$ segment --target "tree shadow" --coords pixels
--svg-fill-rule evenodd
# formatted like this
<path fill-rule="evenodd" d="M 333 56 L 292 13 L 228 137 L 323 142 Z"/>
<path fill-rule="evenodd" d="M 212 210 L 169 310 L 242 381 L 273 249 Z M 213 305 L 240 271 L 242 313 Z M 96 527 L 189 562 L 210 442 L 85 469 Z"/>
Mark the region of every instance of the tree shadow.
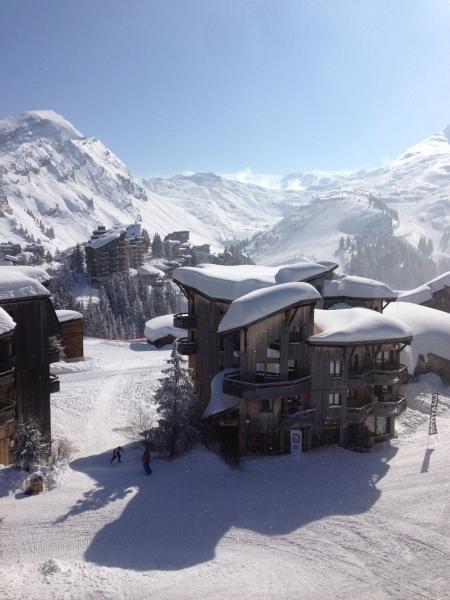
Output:
<path fill-rule="evenodd" d="M 150 344 L 146 341 L 132 341 L 129 345 L 130 350 L 137 352 L 146 352 L 151 351 L 153 352 L 159 350 L 152 344 Z"/>
<path fill-rule="evenodd" d="M 78 501 L 61 520 L 91 510 L 97 510 L 117 498 L 124 498 L 132 489 L 136 492 L 116 521 L 106 524 L 95 536 L 85 554 L 85 560 L 99 565 L 136 570 L 179 570 L 213 559 L 218 542 L 232 528 L 248 529 L 267 536 L 287 534 L 309 523 L 331 515 L 356 515 L 366 512 L 381 496 L 376 484 L 387 472 L 397 449 L 388 443 L 378 445 L 371 453 L 355 453 L 336 447 L 323 448 L 309 453 L 296 460 L 288 456 L 246 458 L 237 469 L 230 467 L 214 454 L 204 449 L 198 449 L 175 461 L 154 461 L 152 475 L 146 477 L 137 459 L 128 456 L 129 464 L 111 477 L 111 469 L 97 466 L 108 459 L 106 454 L 79 459 L 72 463 L 72 468 L 87 474 L 98 481 L 95 488 Z"/>

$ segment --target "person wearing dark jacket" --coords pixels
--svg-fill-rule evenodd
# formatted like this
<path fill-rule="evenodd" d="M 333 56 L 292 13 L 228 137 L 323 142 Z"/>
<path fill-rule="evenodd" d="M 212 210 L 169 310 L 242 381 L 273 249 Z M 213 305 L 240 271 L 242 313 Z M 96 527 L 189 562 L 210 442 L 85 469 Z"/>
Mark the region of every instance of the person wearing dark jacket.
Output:
<path fill-rule="evenodd" d="M 113 454 L 110 462 L 111 464 L 117 459 L 120 464 L 122 462 L 121 457 L 123 450 L 123 448 L 119 446 L 113 450 Z"/>
<path fill-rule="evenodd" d="M 146 448 L 142 456 L 142 461 L 144 470 L 147 475 L 149 475 L 153 472 L 150 466 L 150 462 L 151 458 L 148 448 Z"/>

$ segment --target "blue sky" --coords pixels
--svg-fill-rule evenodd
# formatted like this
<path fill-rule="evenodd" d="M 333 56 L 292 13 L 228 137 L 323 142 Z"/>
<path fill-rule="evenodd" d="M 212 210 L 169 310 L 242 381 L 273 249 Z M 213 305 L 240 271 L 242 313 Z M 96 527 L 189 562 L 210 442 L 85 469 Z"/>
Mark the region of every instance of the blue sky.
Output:
<path fill-rule="evenodd" d="M 0 0 L 0 115 L 9 115 L 26 110 L 53 108 L 87 135 L 101 138 L 135 173 L 165 175 L 186 170 L 232 172 L 249 167 L 253 172 L 282 174 L 293 171 L 356 169 L 375 166 L 450 123 L 450 1 L 444 0 L 7 0 Z"/>

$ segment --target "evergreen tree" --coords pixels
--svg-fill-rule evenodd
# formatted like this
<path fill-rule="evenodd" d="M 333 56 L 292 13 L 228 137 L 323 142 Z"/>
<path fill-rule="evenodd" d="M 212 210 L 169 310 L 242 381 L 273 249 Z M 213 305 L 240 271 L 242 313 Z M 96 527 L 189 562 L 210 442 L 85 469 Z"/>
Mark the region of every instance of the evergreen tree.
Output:
<path fill-rule="evenodd" d="M 194 445 L 198 439 L 198 431 L 195 426 L 196 422 L 196 398 L 189 375 L 189 371 L 184 365 L 185 361 L 177 351 L 175 343 L 171 355 L 168 361 L 169 367 L 163 370 L 165 376 L 159 380 L 160 385 L 155 394 L 154 399 L 158 416 L 158 425 L 155 430 L 153 438 L 161 454 L 170 458 L 180 455 Z"/>
<path fill-rule="evenodd" d="M 153 257 L 158 258 L 162 258 L 164 255 L 164 251 L 162 241 L 160 236 L 157 232 L 155 234 L 152 241 L 152 253 Z"/>
<path fill-rule="evenodd" d="M 42 434 L 38 422 L 34 419 L 29 419 L 20 429 L 17 438 L 17 444 L 15 450 L 17 466 L 25 470 L 30 471 L 48 458 L 49 452 L 49 445 Z"/>

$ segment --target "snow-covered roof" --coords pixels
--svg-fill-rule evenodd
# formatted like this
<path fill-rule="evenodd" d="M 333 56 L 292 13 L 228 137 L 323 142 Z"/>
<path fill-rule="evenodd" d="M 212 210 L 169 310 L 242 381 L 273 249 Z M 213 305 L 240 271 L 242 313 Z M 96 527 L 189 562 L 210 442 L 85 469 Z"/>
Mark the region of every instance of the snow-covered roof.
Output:
<path fill-rule="evenodd" d="M 48 282 L 51 278 L 47 271 L 43 268 L 39 266 L 23 265 L 13 265 L 15 266 L 8 265 L 0 266 L 0 268 L 11 269 L 15 272 L 18 272 L 26 276 L 34 279 L 42 283 Z M 1 274 L 4 271 L 0 271 Z"/>
<path fill-rule="evenodd" d="M 426 358 L 428 354 L 431 354 L 450 360 L 450 314 L 436 309 L 408 302 L 396 302 L 388 306 L 385 311 L 390 317 L 394 317 L 410 328 L 414 336 L 411 346 L 402 352 L 402 362 L 407 365 L 411 374 L 414 372 L 420 353 Z"/>
<path fill-rule="evenodd" d="M 421 304 L 432 299 L 433 294 L 434 294 L 446 287 L 450 287 L 450 271 L 449 271 L 414 289 L 398 292 L 398 300 L 402 302 L 406 302 L 418 304 Z"/>
<path fill-rule="evenodd" d="M 342 345 L 355 345 L 385 341 L 395 342 L 408 341 L 413 337 L 410 328 L 401 321 L 389 315 L 383 314 L 373 310 L 357 307 L 335 310 L 315 309 L 315 334 L 308 338 L 308 342 L 315 345 L 337 346 Z"/>
<path fill-rule="evenodd" d="M 332 280 L 325 280 L 324 289 L 324 297 L 371 299 L 378 299 L 395 300 L 398 294 L 392 290 L 389 286 L 379 281 L 358 276 L 335 274 Z"/>
<path fill-rule="evenodd" d="M 284 283 L 296 281 L 305 281 L 322 275 L 338 267 L 338 264 L 327 261 L 319 262 L 302 261 L 292 264 L 285 265 L 280 267 L 275 277 L 276 283 Z"/>
<path fill-rule="evenodd" d="M 145 263 L 137 268 L 137 273 L 140 275 L 145 275 L 149 276 L 161 277 L 161 278 L 165 276 L 165 273 L 161 270 L 148 263 Z"/>
<path fill-rule="evenodd" d="M 123 234 L 127 231 L 123 228 L 117 227 L 103 234 L 97 238 L 90 240 L 87 244 L 87 246 L 96 249 L 100 248 L 109 243 L 119 238 Z"/>
<path fill-rule="evenodd" d="M 50 296 L 50 292 L 38 281 L 21 273 L 16 267 L 0 267 L 0 300 L 18 299 L 30 297 L 35 297 Z"/>
<path fill-rule="evenodd" d="M 55 311 L 59 322 L 65 322 L 75 320 L 83 319 L 83 315 L 80 313 L 76 311 L 63 309 L 60 309 Z"/>
<path fill-rule="evenodd" d="M 12 318 L 10 316 L 4 309 L 0 308 L 0 336 L 4 335 L 10 332 L 15 328 L 16 324 Z"/>
<path fill-rule="evenodd" d="M 201 264 L 195 267 L 182 267 L 174 270 L 174 279 L 182 284 L 195 289 L 211 298 L 232 301 L 241 296 L 255 290 L 269 287 L 277 284 L 307 280 L 330 271 L 331 267 L 312 262 L 303 261 L 299 263 L 275 267 L 269 267 L 257 265 L 241 265 L 229 266 L 210 264 Z"/>
<path fill-rule="evenodd" d="M 210 400 L 202 416 L 204 418 L 230 410 L 239 406 L 239 399 L 223 392 L 223 380 L 225 375 L 235 371 L 235 369 L 225 369 L 214 376 L 211 382 L 211 393 Z"/>
<path fill-rule="evenodd" d="M 174 314 L 169 314 L 157 317 L 150 320 L 145 323 L 144 336 L 151 342 L 152 342 L 170 335 L 176 338 L 187 337 L 187 330 L 175 327 L 174 328 L 173 321 Z"/>
<path fill-rule="evenodd" d="M 269 316 L 293 306 L 301 304 L 317 302 L 321 297 L 319 293 L 314 287 L 307 283 L 292 282 L 273 286 L 253 291 L 246 294 L 238 298 L 232 302 L 227 312 L 219 325 L 218 331 L 222 333 L 228 331 L 242 328 Z"/>

